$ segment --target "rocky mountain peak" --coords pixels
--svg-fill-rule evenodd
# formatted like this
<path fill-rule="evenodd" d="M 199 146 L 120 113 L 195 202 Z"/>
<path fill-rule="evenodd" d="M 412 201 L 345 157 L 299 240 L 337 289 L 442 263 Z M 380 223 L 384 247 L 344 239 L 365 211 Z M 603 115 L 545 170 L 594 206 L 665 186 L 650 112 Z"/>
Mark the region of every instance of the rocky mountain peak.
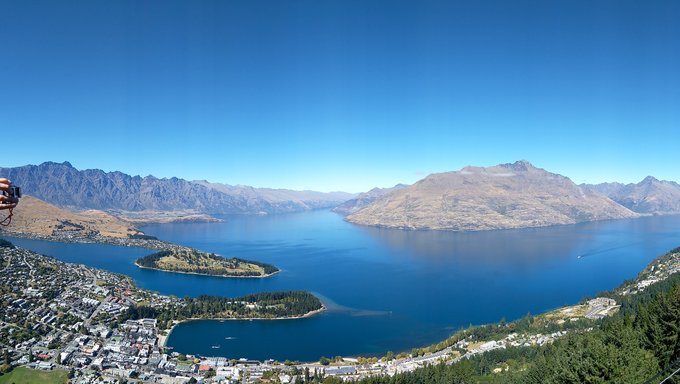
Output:
<path fill-rule="evenodd" d="M 509 169 L 514 170 L 512 171 L 524 172 L 528 171 L 532 169 L 538 169 L 532 164 L 526 160 L 518 160 L 517 162 L 511 163 L 502 164 L 499 166 Z"/>
<path fill-rule="evenodd" d="M 44 167 L 53 166 L 62 167 L 73 168 L 75 169 L 71 163 L 67 161 L 65 161 L 61 163 L 50 161 L 46 161 L 36 167 Z"/>

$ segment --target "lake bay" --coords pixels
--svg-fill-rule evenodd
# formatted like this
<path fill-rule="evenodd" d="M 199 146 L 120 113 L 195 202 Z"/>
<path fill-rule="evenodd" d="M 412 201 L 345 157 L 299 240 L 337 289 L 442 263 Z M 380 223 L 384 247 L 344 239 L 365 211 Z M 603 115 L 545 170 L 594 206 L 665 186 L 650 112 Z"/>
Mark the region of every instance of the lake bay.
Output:
<path fill-rule="evenodd" d="M 262 291 L 306 290 L 318 295 L 330 310 L 318 316 L 296 320 L 266 321 L 193 321 L 176 326 L 168 342 L 175 351 L 240 358 L 312 361 L 322 356 L 380 355 L 390 350 L 398 352 L 440 341 L 462 327 L 518 318 L 528 313 L 538 313 L 575 302 L 617 286 L 624 280 L 632 278 L 653 259 L 680 244 L 680 216 L 660 216 L 531 229 L 463 233 L 424 231 L 415 232 L 364 227 L 348 224 L 339 216 L 327 210 L 293 214 L 265 216 L 227 216 L 224 223 L 190 223 L 153 225 L 142 228 L 146 233 L 168 241 L 223 255 L 272 263 L 283 271 L 267 279 L 236 279 L 180 274 L 141 269 L 133 265 L 135 259 L 153 251 L 143 249 L 87 244 L 67 244 L 11 238 L 16 244 L 69 262 L 81 263 L 131 276 L 138 286 L 165 294 L 197 296 L 201 294 L 236 296 Z"/>

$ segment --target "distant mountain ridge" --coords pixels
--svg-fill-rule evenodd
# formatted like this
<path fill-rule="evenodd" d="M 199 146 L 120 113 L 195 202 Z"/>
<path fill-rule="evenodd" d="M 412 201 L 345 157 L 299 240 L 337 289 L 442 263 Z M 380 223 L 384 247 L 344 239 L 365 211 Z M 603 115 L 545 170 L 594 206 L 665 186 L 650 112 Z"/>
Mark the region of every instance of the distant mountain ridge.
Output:
<path fill-rule="evenodd" d="M 487 168 L 469 166 L 458 171 L 432 174 L 412 185 L 381 197 L 371 204 L 349 215 L 346 219 L 351 223 L 391 228 L 414 229 L 455 230 L 460 231 L 536 227 L 599 220 L 637 217 L 637 214 L 601 194 L 574 184 L 569 178 L 535 167 L 527 161 L 518 161 L 511 164 L 503 164 Z"/>
<path fill-rule="evenodd" d="M 374 188 L 367 192 L 361 193 L 356 197 L 341 204 L 334 208 L 333 211 L 344 215 L 348 215 L 357 211 L 369 205 L 378 199 L 393 192 L 408 187 L 404 184 L 398 184 L 390 188 Z"/>
<path fill-rule="evenodd" d="M 118 171 L 108 173 L 98 169 L 78 170 L 69 163 L 46 162 L 39 165 L 29 165 L 11 168 L 0 168 L 0 173 L 22 187 L 24 193 L 29 194 L 63 208 L 79 210 L 86 209 L 134 211 L 152 210 L 157 211 L 191 210 L 199 213 L 216 214 L 264 214 L 292 212 L 323 208 L 333 207 L 353 197 L 353 194 L 339 192 L 335 193 L 264 189 L 241 186 L 232 186 L 202 182 L 192 182 L 174 177 L 161 179 L 151 176 L 131 176 Z"/>
<path fill-rule="evenodd" d="M 647 214 L 675 214 L 680 213 L 680 184 L 672 181 L 667 181 L 659 180 L 651 176 L 648 176 L 638 183 L 623 184 L 621 183 L 605 183 L 593 185 L 585 184 L 583 186 L 588 189 L 604 194 L 613 200 L 635 212 Z"/>
<path fill-rule="evenodd" d="M 271 204 L 276 205 L 277 209 L 286 212 L 291 211 L 311 210 L 315 209 L 332 207 L 339 202 L 343 202 L 353 197 L 353 194 L 342 192 L 328 192 L 328 193 L 306 190 L 298 191 L 282 189 L 262 188 L 257 188 L 249 186 L 235 186 L 218 183 L 211 183 L 203 180 L 192 182 L 210 189 L 230 195 L 237 196 L 249 202 L 255 202 L 259 199 L 263 199 Z"/>

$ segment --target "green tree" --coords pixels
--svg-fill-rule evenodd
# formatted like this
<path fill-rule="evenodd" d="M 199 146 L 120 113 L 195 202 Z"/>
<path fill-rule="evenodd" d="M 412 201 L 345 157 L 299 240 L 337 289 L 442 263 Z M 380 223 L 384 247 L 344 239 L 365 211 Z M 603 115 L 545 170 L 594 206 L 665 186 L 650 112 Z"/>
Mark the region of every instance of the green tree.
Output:
<path fill-rule="evenodd" d="M 590 333 L 581 335 L 570 335 L 561 340 L 556 341 L 554 345 L 546 349 L 545 354 L 535 361 L 532 366 L 517 382 L 526 383 L 611 383 L 628 383 L 643 382 L 657 372 L 658 365 L 652 353 L 640 347 L 638 334 L 630 327 L 620 324 L 616 324 L 604 331 L 594 331 Z"/>
<path fill-rule="evenodd" d="M 658 360 L 661 367 L 667 367 L 670 362 L 680 357 L 680 287 L 675 287 L 667 293 L 659 293 L 648 305 L 639 308 L 635 323 L 642 333 L 643 346 L 653 351 Z"/>

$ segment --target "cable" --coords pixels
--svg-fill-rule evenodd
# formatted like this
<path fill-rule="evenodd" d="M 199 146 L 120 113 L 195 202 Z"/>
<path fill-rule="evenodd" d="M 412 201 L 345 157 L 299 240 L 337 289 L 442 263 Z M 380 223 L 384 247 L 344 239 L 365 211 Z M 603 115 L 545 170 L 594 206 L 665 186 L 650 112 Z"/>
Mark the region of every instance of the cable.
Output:
<path fill-rule="evenodd" d="M 9 213 L 7 217 L 1 221 L 0 220 L 0 225 L 4 226 L 8 226 L 11 224 L 11 220 L 13 215 L 12 208 L 10 208 L 9 211 Z"/>
<path fill-rule="evenodd" d="M 680 368 L 679 368 L 676 370 L 658 384 L 662 384 L 667 380 L 673 376 L 678 372 L 680 371 Z"/>
<path fill-rule="evenodd" d="M 659 378 L 664 374 L 672 369 L 679 363 L 680 363 L 680 357 L 672 362 L 664 369 L 651 378 L 644 382 L 644 384 L 651 384 L 656 382 L 655 380 Z M 662 383 L 667 380 L 678 372 L 678 370 L 677 370 L 658 384 Z"/>

